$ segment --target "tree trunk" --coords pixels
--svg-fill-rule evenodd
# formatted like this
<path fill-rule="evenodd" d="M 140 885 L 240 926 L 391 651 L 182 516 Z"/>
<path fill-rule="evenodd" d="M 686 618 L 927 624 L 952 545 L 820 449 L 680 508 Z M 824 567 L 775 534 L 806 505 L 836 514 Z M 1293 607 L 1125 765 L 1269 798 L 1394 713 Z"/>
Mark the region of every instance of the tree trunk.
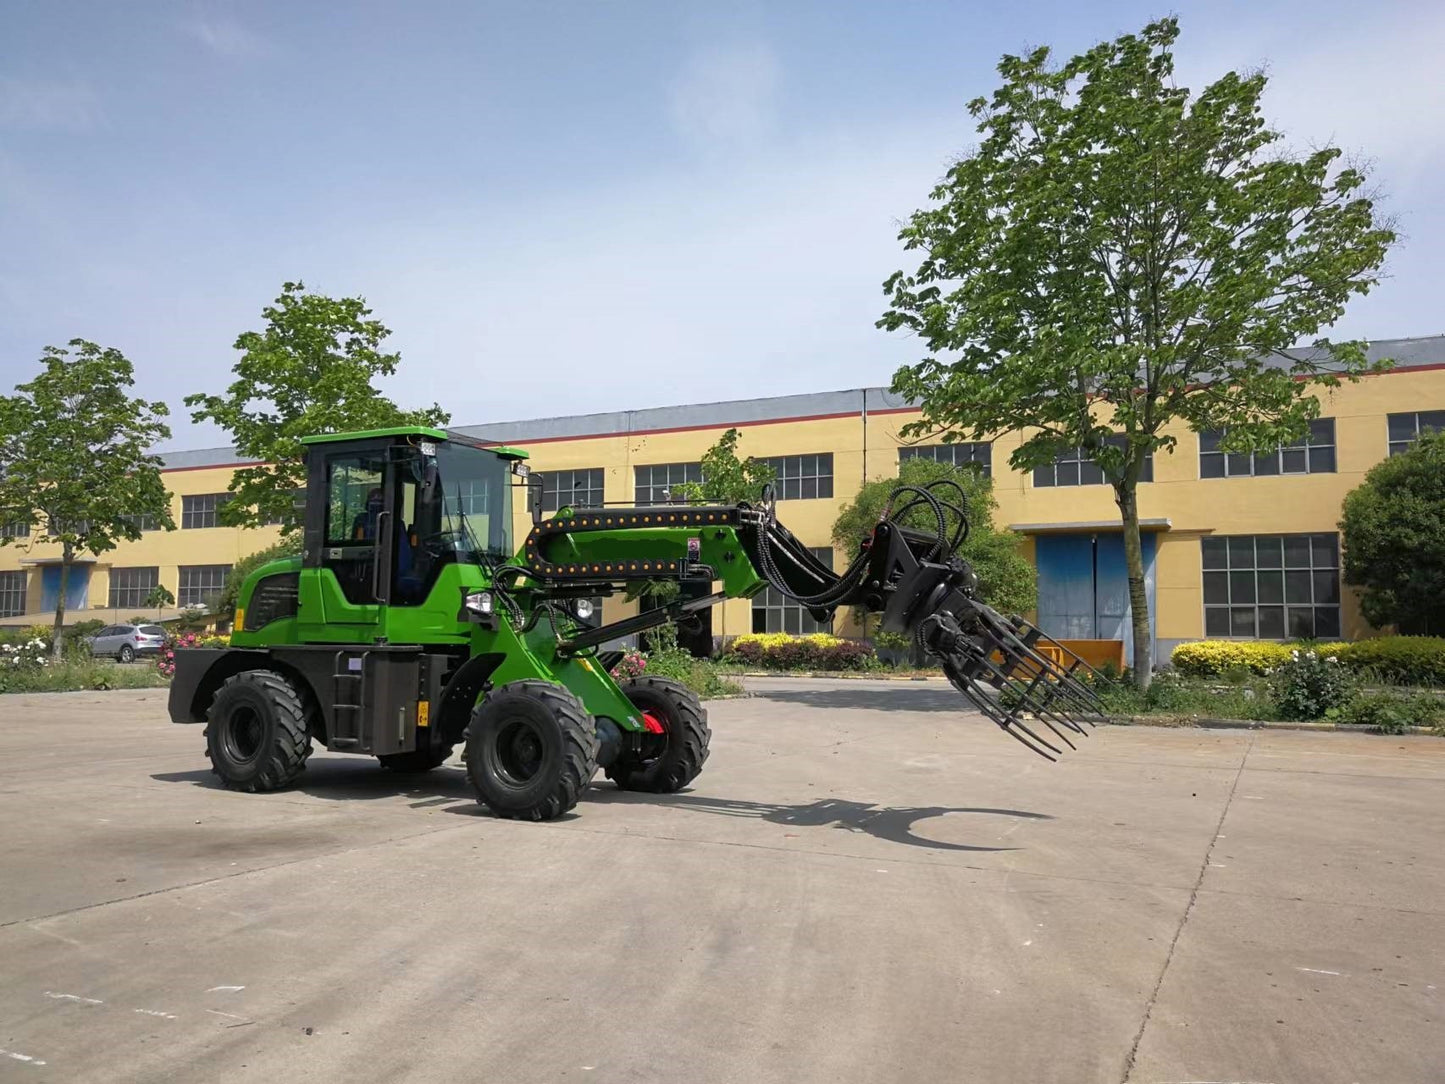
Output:
<path fill-rule="evenodd" d="M 1133 657 L 1132 670 L 1135 686 L 1142 691 L 1148 688 L 1152 677 L 1153 661 L 1153 645 L 1142 555 L 1142 546 L 1138 515 L 1136 487 L 1132 481 L 1126 481 L 1116 487 L 1116 502 L 1121 512 L 1127 576 L 1133 628 Z"/>
<path fill-rule="evenodd" d="M 52 635 L 51 657 L 54 662 L 59 663 L 63 656 L 63 628 L 69 577 L 73 554 L 71 545 L 67 542 L 63 545 L 63 549 Z"/>

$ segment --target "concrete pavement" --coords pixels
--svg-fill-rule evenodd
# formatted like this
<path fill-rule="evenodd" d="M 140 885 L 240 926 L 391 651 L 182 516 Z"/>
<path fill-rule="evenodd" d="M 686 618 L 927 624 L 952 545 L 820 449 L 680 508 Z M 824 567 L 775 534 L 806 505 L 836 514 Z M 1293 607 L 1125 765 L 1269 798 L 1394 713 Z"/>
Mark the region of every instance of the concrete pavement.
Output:
<path fill-rule="evenodd" d="M 478 808 L 455 767 L 411 779 L 385 774 L 369 760 L 318 753 L 297 789 L 269 796 L 233 794 L 211 784 L 199 729 L 168 724 L 161 690 L 0 698 L 0 1081 L 84 1081 L 750 1082 L 1087 1082 L 1246 1081 L 1309 1084 L 1444 1081 L 1445 741 L 1360 735 L 1104 728 L 1057 766 L 1030 756 L 937 684 L 754 680 L 755 698 L 712 703 L 713 758 L 689 792 L 669 797 L 626 795 L 599 781 L 571 817 L 543 826 L 497 821 Z"/>

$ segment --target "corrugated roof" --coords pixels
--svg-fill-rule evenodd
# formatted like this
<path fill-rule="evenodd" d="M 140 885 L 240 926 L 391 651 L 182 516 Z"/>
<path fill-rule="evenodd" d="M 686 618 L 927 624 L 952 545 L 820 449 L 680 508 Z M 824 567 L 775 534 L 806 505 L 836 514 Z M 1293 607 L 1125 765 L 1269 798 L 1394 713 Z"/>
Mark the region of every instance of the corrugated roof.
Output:
<path fill-rule="evenodd" d="M 487 423 L 453 427 L 455 431 L 475 439 L 505 444 L 676 429 L 716 427 L 823 416 L 876 412 L 904 409 L 912 404 L 881 387 L 636 409 L 632 410 Z M 1445 335 L 1372 341 L 1367 351 L 1371 361 L 1394 358 L 1396 370 L 1445 365 Z M 237 456 L 233 447 L 161 452 L 165 469 L 177 470 L 255 462 Z M 1306 348 L 1290 352 L 1300 357 L 1309 357 L 1312 351 Z"/>

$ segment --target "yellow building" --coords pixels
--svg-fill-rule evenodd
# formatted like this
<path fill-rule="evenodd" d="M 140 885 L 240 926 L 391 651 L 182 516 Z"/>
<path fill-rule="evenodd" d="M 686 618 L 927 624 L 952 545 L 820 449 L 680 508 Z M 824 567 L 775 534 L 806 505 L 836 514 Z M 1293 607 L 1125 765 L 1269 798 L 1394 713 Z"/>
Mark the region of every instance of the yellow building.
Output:
<path fill-rule="evenodd" d="M 526 448 L 544 481 L 545 506 L 666 501 L 669 487 L 697 477 L 699 456 L 731 426 L 741 430 L 741 454 L 771 460 L 779 476 L 780 520 L 840 566 L 852 555 L 831 553 L 831 524 L 863 481 L 895 474 L 901 456 L 925 455 L 979 464 L 994 480 L 999 525 L 1014 530 L 1040 572 L 1038 622 L 1053 636 L 1072 639 L 1130 639 L 1117 508 L 1095 465 L 1074 455 L 1025 475 L 1007 464 L 1021 438 L 1010 434 L 988 444 L 906 446 L 897 434 L 918 413 L 882 388 L 855 390 L 459 427 L 468 436 Z M 1214 436 L 1179 430 L 1176 450 L 1158 456 L 1139 496 L 1155 637 L 1162 658 L 1177 642 L 1209 636 L 1280 638 L 1303 635 L 1356 637 L 1370 633 L 1340 575 L 1337 525 L 1342 500 L 1374 463 L 1406 447 L 1422 427 L 1445 426 L 1445 337 L 1377 341 L 1371 354 L 1396 360 L 1393 371 L 1320 393 L 1322 416 L 1301 445 L 1245 456 L 1220 454 Z M 277 540 L 277 529 L 242 530 L 216 526 L 215 509 L 238 462 L 229 448 L 167 453 L 164 470 L 177 531 L 152 531 L 88 562 L 69 590 L 76 615 L 118 622 L 144 611 L 143 600 L 157 582 L 170 589 L 180 605 L 199 603 L 220 587 L 234 561 Z M 40 531 L 0 550 L 0 618 L 8 624 L 44 619 L 55 601 L 58 549 Z M 716 607 L 711 634 L 728 637 L 757 629 L 811 631 L 814 627 L 801 609 L 770 593 Z M 612 621 L 632 608 L 618 599 L 608 599 L 605 614 Z M 517 509 L 517 538 L 526 530 L 526 513 Z"/>

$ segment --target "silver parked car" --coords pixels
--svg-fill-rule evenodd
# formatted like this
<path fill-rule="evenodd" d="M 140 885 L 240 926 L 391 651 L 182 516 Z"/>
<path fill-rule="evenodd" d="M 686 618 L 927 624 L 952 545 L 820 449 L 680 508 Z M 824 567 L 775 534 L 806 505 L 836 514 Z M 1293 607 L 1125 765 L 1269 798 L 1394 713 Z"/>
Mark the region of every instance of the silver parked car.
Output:
<path fill-rule="evenodd" d="M 161 626 L 149 624 L 143 625 L 124 624 L 105 627 L 88 640 L 92 656 L 111 656 L 123 663 L 129 663 L 140 655 L 158 655 L 166 641 L 166 632 Z"/>

